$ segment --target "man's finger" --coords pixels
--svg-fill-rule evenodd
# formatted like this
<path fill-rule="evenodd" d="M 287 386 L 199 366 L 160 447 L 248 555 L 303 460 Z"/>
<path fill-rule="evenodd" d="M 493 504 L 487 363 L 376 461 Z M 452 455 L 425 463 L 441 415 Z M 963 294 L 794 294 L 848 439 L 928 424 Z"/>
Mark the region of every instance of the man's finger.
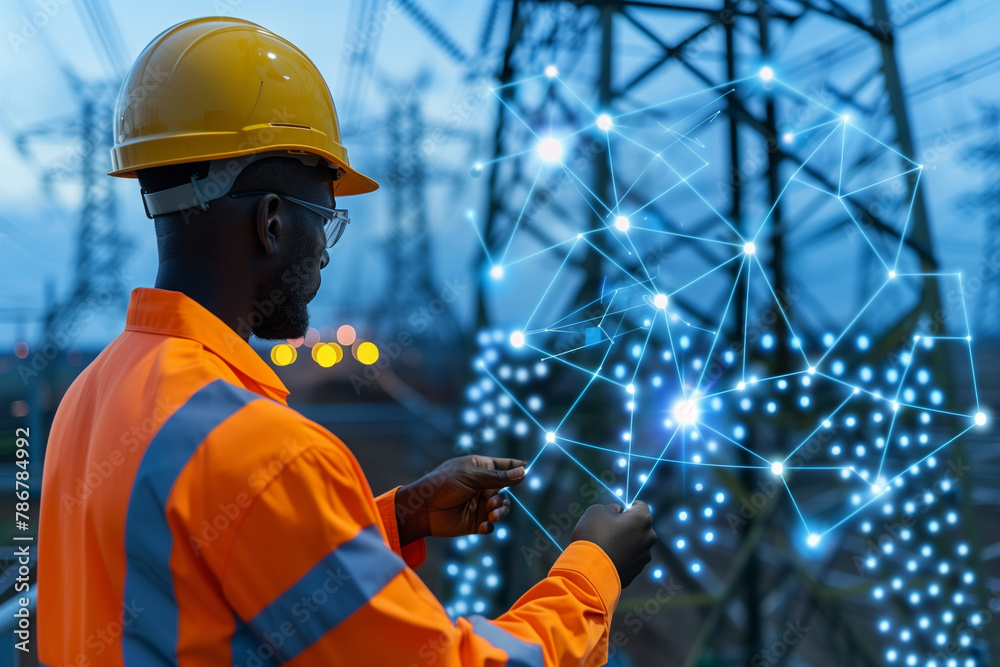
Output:
<path fill-rule="evenodd" d="M 501 507 L 490 512 L 488 516 L 488 520 L 495 523 L 500 521 L 504 518 L 509 515 L 510 509 L 510 504 Z"/>
<path fill-rule="evenodd" d="M 630 507 L 629 507 L 627 511 L 633 511 L 649 513 L 648 507 L 646 503 L 640 500 L 634 500 Z"/>
<path fill-rule="evenodd" d="M 515 485 L 524 480 L 526 470 L 522 467 L 513 467 L 515 468 L 502 470 L 490 469 L 471 469 L 467 471 L 467 481 L 473 488 L 486 489 L 496 489 Z"/>
<path fill-rule="evenodd" d="M 495 469 L 500 470 L 513 470 L 513 469 L 525 466 L 527 462 L 522 460 L 507 458 L 481 457 L 491 460 Z"/>

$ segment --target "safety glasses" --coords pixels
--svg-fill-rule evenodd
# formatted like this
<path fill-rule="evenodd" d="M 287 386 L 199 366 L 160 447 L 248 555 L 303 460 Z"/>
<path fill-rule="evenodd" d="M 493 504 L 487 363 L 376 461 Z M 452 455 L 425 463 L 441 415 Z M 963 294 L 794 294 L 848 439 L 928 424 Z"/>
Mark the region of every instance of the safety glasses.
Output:
<path fill-rule="evenodd" d="M 326 240 L 326 248 L 332 248 L 340 239 L 350 221 L 347 209 L 332 209 L 296 198 L 278 193 L 266 191 L 253 191 L 228 195 L 232 198 L 241 198 L 274 194 L 280 198 L 296 204 L 319 215 L 324 218 L 324 228 Z"/>

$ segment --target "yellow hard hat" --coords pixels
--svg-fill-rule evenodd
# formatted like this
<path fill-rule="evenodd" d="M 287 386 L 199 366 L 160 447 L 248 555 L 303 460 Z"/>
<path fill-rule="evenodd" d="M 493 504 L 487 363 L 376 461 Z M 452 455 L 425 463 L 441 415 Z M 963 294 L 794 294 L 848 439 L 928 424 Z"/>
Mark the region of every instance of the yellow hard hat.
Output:
<path fill-rule="evenodd" d="M 338 117 L 328 86 L 314 63 L 293 44 L 256 24 L 236 18 L 210 17 L 186 21 L 163 32 L 144 49 L 127 75 L 118 96 L 115 110 L 111 176 L 135 178 L 138 170 L 161 166 L 233 158 L 233 168 L 242 168 L 260 154 L 292 154 L 312 163 L 321 160 L 335 170 L 334 196 L 361 194 L 378 189 L 378 183 L 350 167 L 346 148 L 342 145 Z"/>

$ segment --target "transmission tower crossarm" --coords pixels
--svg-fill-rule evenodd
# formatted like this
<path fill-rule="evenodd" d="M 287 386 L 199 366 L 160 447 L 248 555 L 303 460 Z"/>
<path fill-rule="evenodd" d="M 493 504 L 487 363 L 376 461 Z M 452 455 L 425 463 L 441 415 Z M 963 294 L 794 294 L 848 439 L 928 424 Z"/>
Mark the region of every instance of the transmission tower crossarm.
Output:
<path fill-rule="evenodd" d="M 639 0 L 619 0 L 612 3 L 624 9 L 632 7 L 643 9 L 652 9 L 681 12 L 698 13 L 718 16 L 723 12 L 716 5 L 708 6 L 686 5 Z M 774 19 L 790 22 L 797 20 L 801 15 L 782 12 L 775 12 L 770 15 Z M 756 16 L 756 10 L 743 10 L 733 7 L 727 10 L 733 16 L 752 17 Z M 588 4 L 601 5 L 609 0 L 591 0 Z"/>
<path fill-rule="evenodd" d="M 460 64 L 467 64 L 471 59 L 458 44 L 437 21 L 432 18 L 415 0 L 396 0 L 397 3 L 426 34 L 447 54 Z"/>
<path fill-rule="evenodd" d="M 834 0 L 827 0 L 830 5 L 829 9 L 817 6 L 812 0 L 799 0 L 799 2 L 804 8 L 830 17 L 852 25 L 877 38 L 878 38 L 880 33 L 879 24 L 871 25 L 839 3 Z"/>

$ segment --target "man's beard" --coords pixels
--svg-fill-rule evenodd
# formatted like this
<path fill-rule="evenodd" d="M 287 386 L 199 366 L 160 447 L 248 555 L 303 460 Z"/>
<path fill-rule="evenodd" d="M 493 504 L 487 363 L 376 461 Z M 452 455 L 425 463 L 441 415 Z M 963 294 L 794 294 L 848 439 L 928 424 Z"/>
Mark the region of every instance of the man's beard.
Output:
<path fill-rule="evenodd" d="M 304 337 L 309 327 L 308 303 L 312 300 L 314 294 L 304 281 L 302 268 L 308 267 L 310 276 L 312 267 L 309 259 L 296 259 L 291 261 L 270 280 L 263 291 L 259 303 L 268 302 L 273 306 L 273 311 L 268 314 L 263 313 L 263 322 L 252 330 L 253 335 L 262 340 L 283 340 Z M 285 296 L 281 303 L 275 303 L 272 297 L 276 292 Z M 284 278 L 289 278 L 279 288 L 274 285 Z"/>

